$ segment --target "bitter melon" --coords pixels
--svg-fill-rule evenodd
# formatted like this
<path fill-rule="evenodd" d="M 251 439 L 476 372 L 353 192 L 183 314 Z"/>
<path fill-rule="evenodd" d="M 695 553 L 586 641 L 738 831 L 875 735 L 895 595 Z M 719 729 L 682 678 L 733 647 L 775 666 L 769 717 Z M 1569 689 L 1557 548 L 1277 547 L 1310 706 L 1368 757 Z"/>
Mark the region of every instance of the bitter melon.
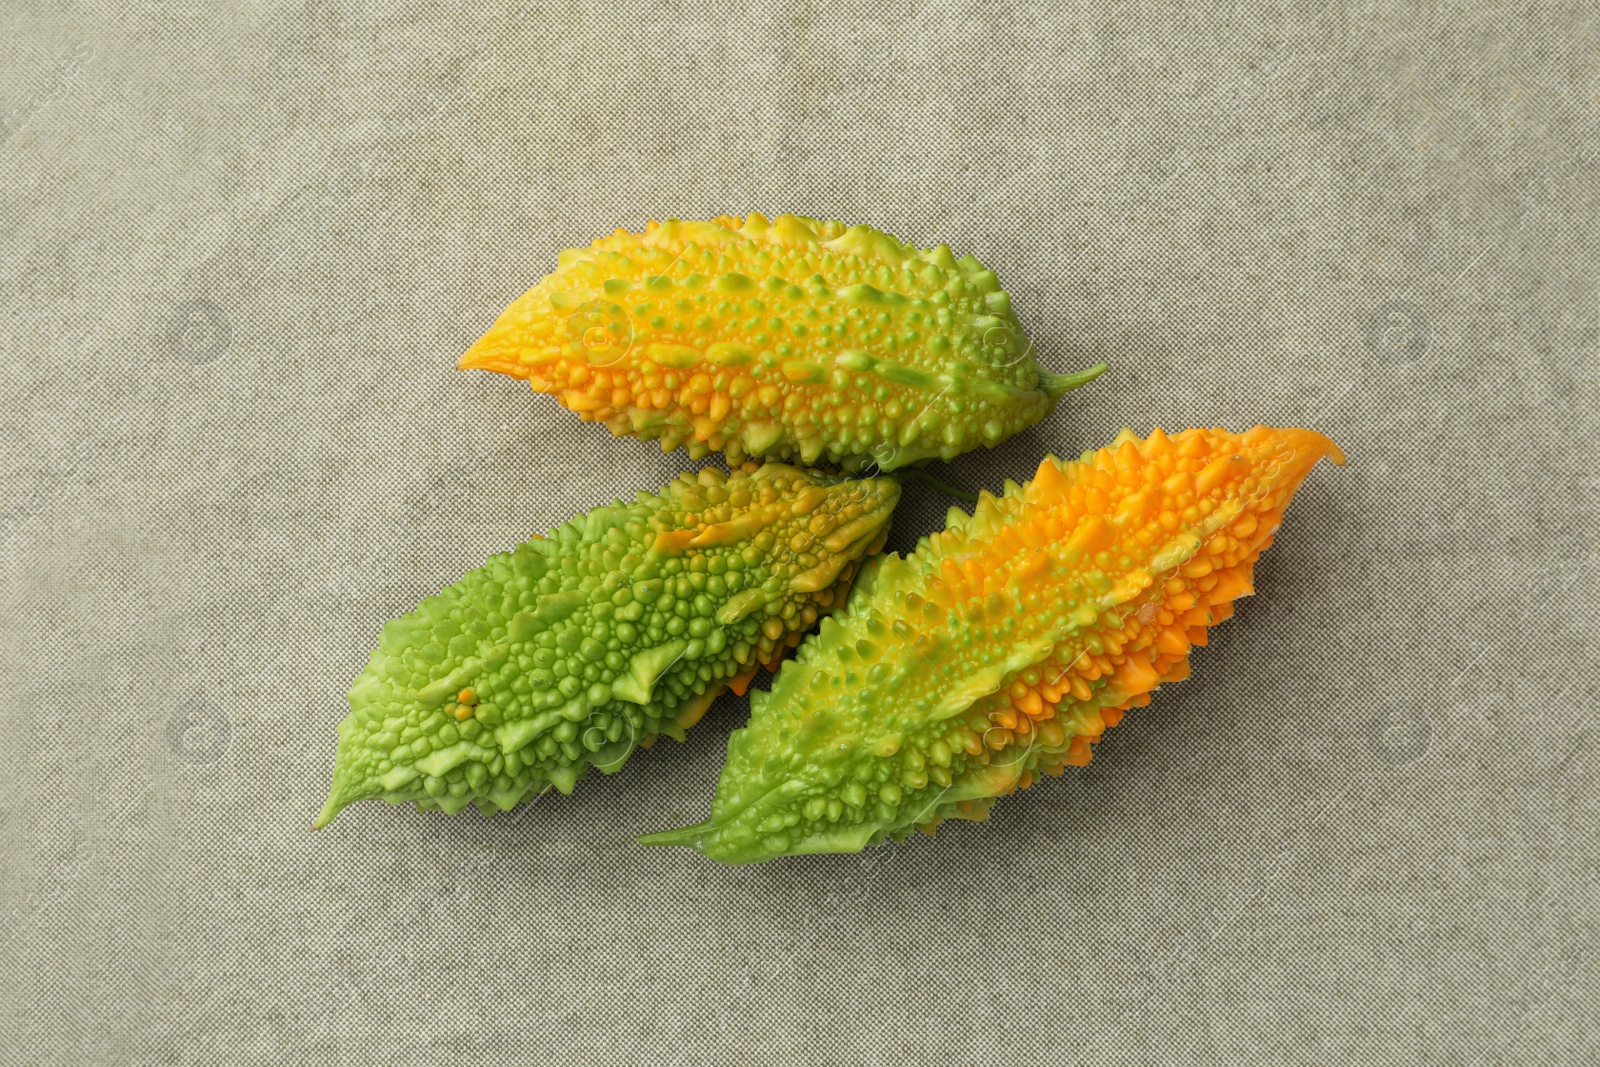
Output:
<path fill-rule="evenodd" d="M 1009 484 L 999 499 L 985 493 L 971 516 L 953 508 L 948 529 L 925 538 L 908 558 L 887 557 L 863 578 L 845 611 L 828 620 L 779 672 L 770 693 L 754 692 L 750 724 L 732 735 L 708 822 L 645 837 L 646 844 L 690 845 L 724 862 L 750 862 L 788 854 L 851 851 L 952 817 L 982 819 L 996 798 L 1090 758 L 1090 744 L 1162 683 L 1187 677 L 1189 648 L 1206 642 L 1206 627 L 1229 617 L 1235 597 L 1250 593 L 1253 563 L 1271 541 L 1285 507 L 1308 471 L 1323 455 L 1344 462 L 1335 444 L 1310 430 L 1256 428 L 1243 434 L 1192 429 L 1169 438 L 1158 429 L 1144 442 L 1125 430 L 1111 446 L 1070 463 L 1047 458 L 1027 486 Z"/>
<path fill-rule="evenodd" d="M 340 724 L 337 763 L 330 797 L 315 826 L 325 826 L 345 805 L 368 797 L 454 812 L 472 803 L 487 813 L 508 809 L 550 787 L 569 793 L 591 765 L 615 772 L 636 748 L 662 733 L 680 739 L 725 687 L 742 694 L 760 664 L 774 664 L 821 615 L 839 605 L 862 559 L 882 546 L 900 488 L 891 477 L 857 480 L 774 464 L 746 472 L 684 474 L 656 495 L 640 493 L 635 503 L 598 508 L 480 567 L 383 629 L 381 646 L 349 693 L 351 712 Z"/>
<path fill-rule="evenodd" d="M 1048 416 L 1063 393 L 1097 376 L 1105 365 L 1067 376 L 1043 372 L 997 276 L 970 256 L 956 258 L 945 244 L 922 251 L 867 226 L 793 216 L 650 222 L 639 235 L 622 231 L 560 254 L 558 269 L 514 302 L 459 363 L 524 378 L 586 419 L 699 457 L 720 450 L 732 465 L 750 457 L 889 469 L 932 458 L 948 459 L 981 445 L 991 446 Z"/>

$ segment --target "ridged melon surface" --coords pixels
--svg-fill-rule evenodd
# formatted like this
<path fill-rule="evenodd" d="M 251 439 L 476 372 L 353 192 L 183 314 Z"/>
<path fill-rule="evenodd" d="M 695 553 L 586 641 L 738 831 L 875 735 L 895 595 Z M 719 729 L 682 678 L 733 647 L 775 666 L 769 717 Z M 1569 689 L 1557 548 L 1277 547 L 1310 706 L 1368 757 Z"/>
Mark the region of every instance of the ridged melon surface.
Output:
<path fill-rule="evenodd" d="M 664 451 L 684 446 L 693 458 L 721 451 L 733 465 L 748 457 L 888 469 L 996 444 L 1050 414 L 1063 393 L 1097 376 L 1105 366 L 1066 376 L 1043 371 L 996 275 L 970 256 L 956 258 L 945 244 L 921 251 L 871 227 L 788 215 L 649 223 L 641 235 L 622 231 L 559 255 L 558 269 L 513 303 L 459 363 L 523 378 L 585 419 L 605 423 L 614 433 L 659 441 Z"/>
<path fill-rule="evenodd" d="M 905 559 L 890 555 L 863 576 L 845 611 L 827 620 L 779 672 L 770 693 L 753 692 L 750 724 L 732 735 L 708 822 L 642 838 L 648 844 L 690 845 L 721 861 L 740 863 L 799 853 L 848 852 L 952 818 L 983 819 L 995 799 L 1090 758 L 1090 746 L 1130 708 L 1146 705 L 1159 685 L 1188 677 L 1190 647 L 1206 643 L 1207 628 L 1231 616 L 1234 599 L 1250 593 L 1253 564 L 1271 542 L 1286 506 L 1318 458 L 1344 459 L 1333 442 L 1311 430 L 1256 428 L 1243 434 L 1197 429 L 1140 440 L 1126 431 L 1111 446 L 1068 463 L 1047 457 L 1027 486 L 1009 485 L 1001 498 L 984 494 L 972 516 L 953 509 L 947 530 L 929 536 Z"/>
<path fill-rule="evenodd" d="M 351 712 L 341 723 L 333 786 L 318 827 L 356 800 L 374 798 L 455 812 L 473 803 L 486 813 L 508 809 L 552 787 L 568 793 L 591 765 L 611 773 L 659 733 L 680 738 L 725 687 L 742 693 L 760 664 L 774 665 L 822 615 L 839 607 L 862 559 L 881 549 L 900 488 L 890 477 L 861 480 L 772 464 L 726 476 L 712 468 L 681 476 L 659 492 L 593 510 L 490 561 L 384 628 L 381 644 L 349 693 Z"/>

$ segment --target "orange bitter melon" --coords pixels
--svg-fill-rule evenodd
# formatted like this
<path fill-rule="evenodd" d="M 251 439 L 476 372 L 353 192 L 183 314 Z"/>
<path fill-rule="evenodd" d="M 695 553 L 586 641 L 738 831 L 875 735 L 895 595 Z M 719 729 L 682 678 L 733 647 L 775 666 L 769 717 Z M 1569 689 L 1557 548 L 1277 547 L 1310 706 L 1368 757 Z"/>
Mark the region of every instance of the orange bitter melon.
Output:
<path fill-rule="evenodd" d="M 921 251 L 873 228 L 783 214 L 772 220 L 756 215 L 647 224 L 642 235 L 622 231 L 559 255 L 558 269 L 514 302 L 459 363 L 523 378 L 588 420 L 603 422 L 615 433 L 659 441 L 664 451 L 683 446 L 695 458 L 720 450 L 733 465 L 748 457 L 891 469 L 931 458 L 948 459 L 981 445 L 991 446 L 1048 416 L 1064 393 L 1103 372 L 1104 365 L 1066 376 L 1044 372 L 997 276 L 969 255 L 957 259 L 945 244 Z"/>
<path fill-rule="evenodd" d="M 1309 469 L 1323 456 L 1344 461 L 1335 444 L 1314 431 L 1258 427 L 1243 434 L 1197 429 L 1140 440 L 1126 430 L 1111 446 L 1070 463 L 1047 457 L 1027 486 L 1010 485 L 999 499 L 985 493 L 971 516 L 953 508 L 948 529 L 925 538 L 905 560 L 891 555 L 863 575 L 845 611 L 828 620 L 778 673 L 770 693 L 753 692 L 750 723 L 732 735 L 708 822 L 644 837 L 645 843 L 689 845 L 725 862 L 751 862 L 787 854 L 850 851 L 952 818 L 982 819 L 995 799 L 1090 758 L 1090 746 L 1131 707 L 1142 706 L 1162 683 L 1187 678 L 1189 648 L 1206 642 L 1206 628 L 1229 617 L 1235 598 L 1250 593 L 1253 563 L 1270 543 L 1286 506 Z"/>

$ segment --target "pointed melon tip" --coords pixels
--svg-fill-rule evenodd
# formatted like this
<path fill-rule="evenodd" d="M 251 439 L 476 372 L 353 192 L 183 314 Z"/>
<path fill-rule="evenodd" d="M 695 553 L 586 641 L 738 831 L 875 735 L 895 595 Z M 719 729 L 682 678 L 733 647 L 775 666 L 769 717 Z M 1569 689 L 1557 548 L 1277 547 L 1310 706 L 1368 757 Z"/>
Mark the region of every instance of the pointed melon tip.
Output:
<path fill-rule="evenodd" d="M 310 827 L 312 831 L 320 830 L 325 827 L 343 810 L 347 802 L 338 799 L 336 795 L 331 795 L 324 807 Z"/>
<path fill-rule="evenodd" d="M 1309 458 L 1308 467 L 1323 457 L 1330 459 L 1336 466 L 1343 466 L 1347 463 L 1345 453 L 1332 439 L 1319 431 L 1307 428 L 1287 428 L 1275 432 L 1281 436 L 1291 440 L 1299 454 Z"/>
<path fill-rule="evenodd" d="M 312 830 L 322 829 L 334 820 L 349 805 L 359 800 L 380 795 L 358 781 L 352 782 L 336 769 L 333 781 L 327 801 L 312 825 Z"/>
<path fill-rule="evenodd" d="M 491 330 L 469 347 L 457 360 L 457 370 L 481 370 L 501 373 L 514 377 L 528 378 L 528 371 L 513 349 L 508 347 L 495 328 Z"/>
<path fill-rule="evenodd" d="M 487 369 L 491 361 L 489 357 L 482 339 L 481 338 L 459 356 L 457 363 L 457 370 Z"/>
<path fill-rule="evenodd" d="M 686 827 L 640 835 L 636 838 L 640 844 L 648 846 L 684 846 L 698 849 L 711 826 L 708 821 Z"/>

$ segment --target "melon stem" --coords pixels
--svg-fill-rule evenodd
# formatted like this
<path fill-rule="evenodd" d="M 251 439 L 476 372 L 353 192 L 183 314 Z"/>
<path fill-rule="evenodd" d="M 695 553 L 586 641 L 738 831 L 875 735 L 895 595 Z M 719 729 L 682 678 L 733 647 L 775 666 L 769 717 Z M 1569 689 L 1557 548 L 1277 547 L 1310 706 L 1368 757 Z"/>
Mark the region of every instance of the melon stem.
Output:
<path fill-rule="evenodd" d="M 920 470 L 912 469 L 906 469 L 897 472 L 897 476 L 906 479 L 919 481 L 942 493 L 951 497 L 975 505 L 980 500 L 977 494 L 955 487 Z"/>

